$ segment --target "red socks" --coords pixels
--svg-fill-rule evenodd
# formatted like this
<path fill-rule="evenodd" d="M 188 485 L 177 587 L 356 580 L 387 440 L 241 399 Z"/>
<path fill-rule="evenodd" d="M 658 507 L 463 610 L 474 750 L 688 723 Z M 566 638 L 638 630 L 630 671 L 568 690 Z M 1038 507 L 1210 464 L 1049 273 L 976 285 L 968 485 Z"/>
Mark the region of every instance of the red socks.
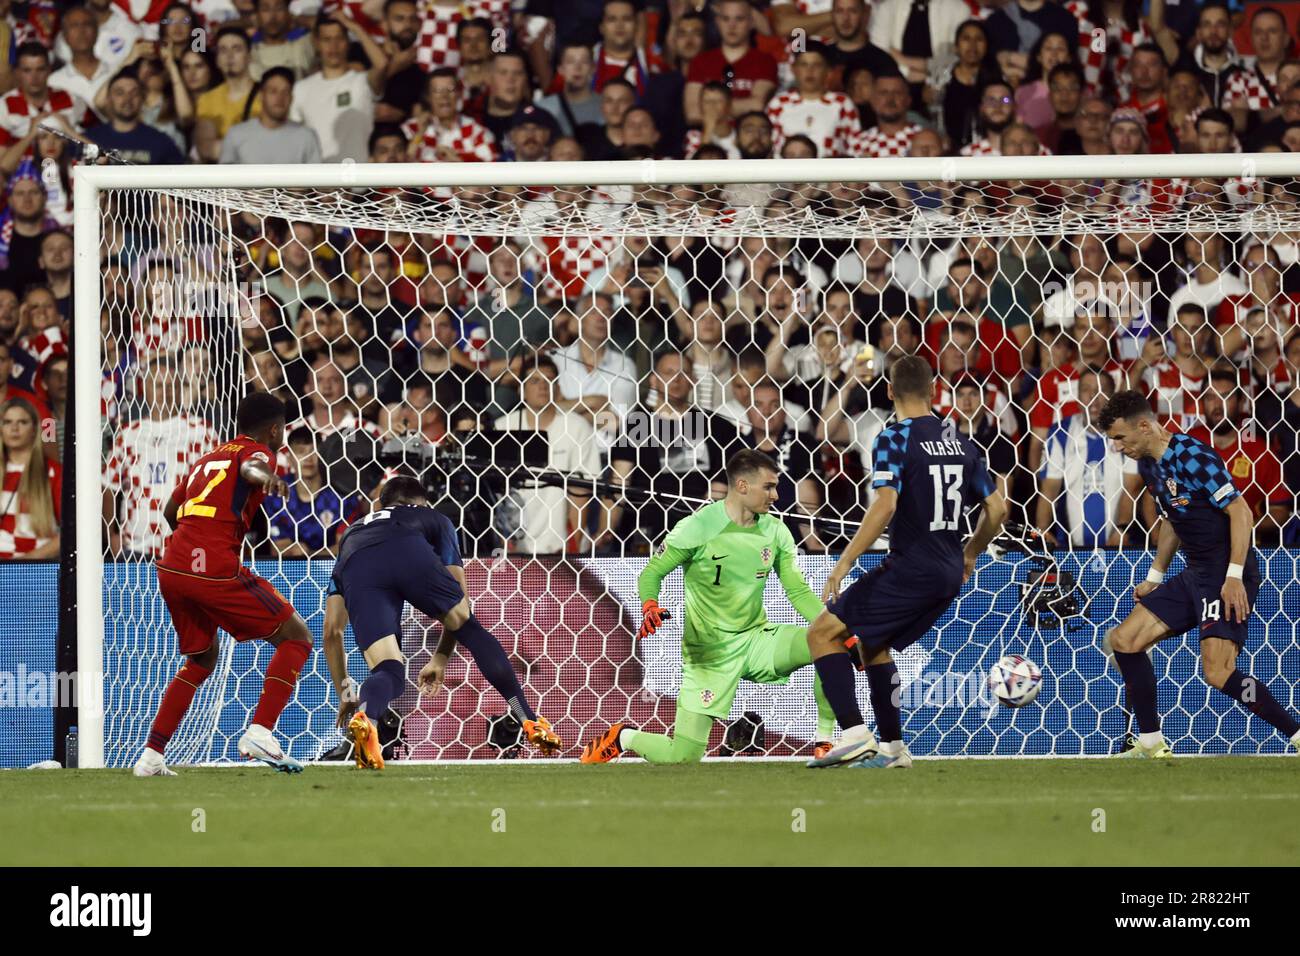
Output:
<path fill-rule="evenodd" d="M 311 651 L 311 643 L 295 640 L 285 640 L 277 647 L 267 668 L 263 691 L 250 723 L 273 730 L 281 713 L 291 698 L 299 673 Z"/>
<path fill-rule="evenodd" d="M 147 747 L 163 755 L 167 744 L 187 712 L 199 687 L 212 672 L 188 660 L 167 687 L 148 736 Z"/>

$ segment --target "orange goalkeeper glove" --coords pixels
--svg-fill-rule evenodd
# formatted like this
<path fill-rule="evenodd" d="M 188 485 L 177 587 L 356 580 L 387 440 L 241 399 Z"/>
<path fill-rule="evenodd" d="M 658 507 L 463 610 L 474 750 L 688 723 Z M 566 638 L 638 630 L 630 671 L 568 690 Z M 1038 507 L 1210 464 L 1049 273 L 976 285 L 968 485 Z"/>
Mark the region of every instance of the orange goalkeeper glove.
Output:
<path fill-rule="evenodd" d="M 638 641 L 654 634 L 663 623 L 665 612 L 660 607 L 655 599 L 648 599 L 643 602 L 643 620 L 637 635 Z"/>

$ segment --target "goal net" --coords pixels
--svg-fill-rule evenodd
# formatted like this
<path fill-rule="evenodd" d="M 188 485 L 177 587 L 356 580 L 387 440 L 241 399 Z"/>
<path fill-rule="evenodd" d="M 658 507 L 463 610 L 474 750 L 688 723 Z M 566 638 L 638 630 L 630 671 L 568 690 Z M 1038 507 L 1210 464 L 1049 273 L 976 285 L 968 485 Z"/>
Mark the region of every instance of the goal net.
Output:
<path fill-rule="evenodd" d="M 140 750 L 163 689 L 181 662 L 152 564 L 166 540 L 161 506 L 196 458 L 234 434 L 233 408 L 248 391 L 272 391 L 291 409 L 279 467 L 292 486 L 287 499 L 267 499 L 244 553 L 321 635 L 325 593 L 340 533 L 366 514 L 387 476 L 418 475 L 456 527 L 474 613 L 505 647 L 535 708 L 554 722 L 568 758 L 613 721 L 669 732 L 681 675 L 681 572 L 668 577 L 659 602 L 675 614 L 654 637 L 638 643 L 637 576 L 671 525 L 718 494 L 724 461 L 741 447 L 768 451 L 783 469 L 777 507 L 800 548 L 799 565 L 816 593 L 871 502 L 872 442 L 890 418 L 886 373 L 897 356 L 918 351 L 937 369 L 934 410 L 980 444 L 1012 504 L 1012 526 L 932 632 L 898 655 L 905 737 L 916 755 L 1099 755 L 1113 751 L 1128 729 L 1121 681 L 1101 646 L 1150 566 L 1154 510 L 1133 471 L 1088 424 L 1110 393 L 1129 386 L 1149 392 L 1164 423 L 1214 441 L 1254 510 L 1266 578 L 1251 625 L 1248 671 L 1286 693 L 1300 681 L 1293 529 L 1300 355 L 1300 164 L 1285 155 L 1105 157 L 143 169 L 100 166 L 77 171 L 78 667 L 103 678 L 103 715 L 81 714 L 83 765 L 129 766 Z M 410 682 L 383 724 L 394 760 L 531 758 L 504 703 L 462 652 L 453 657 L 442 694 L 421 700 L 413 680 L 439 640 L 441 626 L 409 611 L 402 630 Z M 1154 649 L 1166 734 L 1180 753 L 1281 752 L 1283 740 L 1203 684 L 1191 636 Z M 258 697 L 271 648 L 222 636 L 221 660 L 171 744 L 171 762 L 230 761 Z M 804 755 L 819 736 L 810 667 L 783 684 L 742 683 L 729 718 L 715 725 L 710 754 Z M 298 759 L 341 758 L 335 695 L 319 643 L 276 730 Z M 1035 704 L 1014 712 L 992 704 L 985 674 L 1003 653 L 1024 653 L 1044 668 L 1044 686 Z M 771 622 L 801 623 L 772 576 L 765 597 Z M 348 632 L 349 672 L 361 680 L 367 669 Z"/>

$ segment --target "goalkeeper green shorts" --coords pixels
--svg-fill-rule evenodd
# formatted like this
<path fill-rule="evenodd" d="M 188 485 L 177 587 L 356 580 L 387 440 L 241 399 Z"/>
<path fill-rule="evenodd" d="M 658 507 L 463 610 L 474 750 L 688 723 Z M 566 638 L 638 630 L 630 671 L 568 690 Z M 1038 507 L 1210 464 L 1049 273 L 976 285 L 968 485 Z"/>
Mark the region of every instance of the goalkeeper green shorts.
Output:
<path fill-rule="evenodd" d="M 678 697 L 678 707 L 683 710 L 720 719 L 729 715 L 741 679 L 764 684 L 783 684 L 788 682 L 792 668 L 781 672 L 783 665 L 788 668 L 793 657 L 802 666 L 809 662 L 810 656 L 806 649 L 807 627 L 787 624 L 768 624 L 730 636 L 709 648 L 714 659 L 706 664 L 684 660 L 681 686 Z"/>

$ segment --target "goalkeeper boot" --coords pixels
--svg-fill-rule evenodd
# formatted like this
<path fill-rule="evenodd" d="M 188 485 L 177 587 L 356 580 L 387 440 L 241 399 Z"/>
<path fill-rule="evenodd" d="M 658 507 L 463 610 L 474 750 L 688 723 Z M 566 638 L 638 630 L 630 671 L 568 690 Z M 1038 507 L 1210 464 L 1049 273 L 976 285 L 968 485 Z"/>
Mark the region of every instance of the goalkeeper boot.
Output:
<path fill-rule="evenodd" d="M 871 756 L 879 751 L 879 744 L 873 733 L 864 724 L 846 730 L 840 741 L 821 757 L 816 757 L 807 763 L 808 768 L 822 768 L 843 765 Z"/>
<path fill-rule="evenodd" d="M 539 715 L 535 720 L 525 720 L 522 725 L 526 739 L 537 748 L 539 752 L 545 755 L 552 755 L 558 752 L 562 746 L 561 740 L 554 731 L 550 722 L 546 718 Z"/>
<path fill-rule="evenodd" d="M 349 721 L 348 732 L 353 742 L 353 751 L 357 768 L 364 769 L 383 770 L 385 765 L 376 725 L 363 711 L 357 711 Z"/>
<path fill-rule="evenodd" d="M 1149 748 L 1142 745 L 1140 740 L 1135 737 L 1132 740 L 1133 745 L 1131 749 L 1124 750 L 1113 756 L 1117 758 L 1138 759 L 1169 759 L 1174 757 L 1174 753 L 1168 743 L 1162 738 L 1159 743 Z"/>
<path fill-rule="evenodd" d="M 864 769 L 907 769 L 912 767 L 912 757 L 906 745 L 900 742 L 882 742 L 880 751 L 873 755 L 868 756 L 849 764 L 850 767 Z"/>
<path fill-rule="evenodd" d="M 581 764 L 597 764 L 610 762 L 622 753 L 620 738 L 621 732 L 629 727 L 623 722 L 618 722 L 611 726 L 603 734 L 587 743 L 584 747 L 580 759 Z"/>
<path fill-rule="evenodd" d="M 166 766 L 163 755 L 150 748 L 145 748 L 133 769 L 133 775 L 137 777 L 164 776 L 177 776 L 177 774 Z"/>
<path fill-rule="evenodd" d="M 256 724 L 250 724 L 238 743 L 238 751 L 243 758 L 259 760 L 281 772 L 292 773 L 302 772 L 304 766 L 284 752 L 271 730 Z"/>

